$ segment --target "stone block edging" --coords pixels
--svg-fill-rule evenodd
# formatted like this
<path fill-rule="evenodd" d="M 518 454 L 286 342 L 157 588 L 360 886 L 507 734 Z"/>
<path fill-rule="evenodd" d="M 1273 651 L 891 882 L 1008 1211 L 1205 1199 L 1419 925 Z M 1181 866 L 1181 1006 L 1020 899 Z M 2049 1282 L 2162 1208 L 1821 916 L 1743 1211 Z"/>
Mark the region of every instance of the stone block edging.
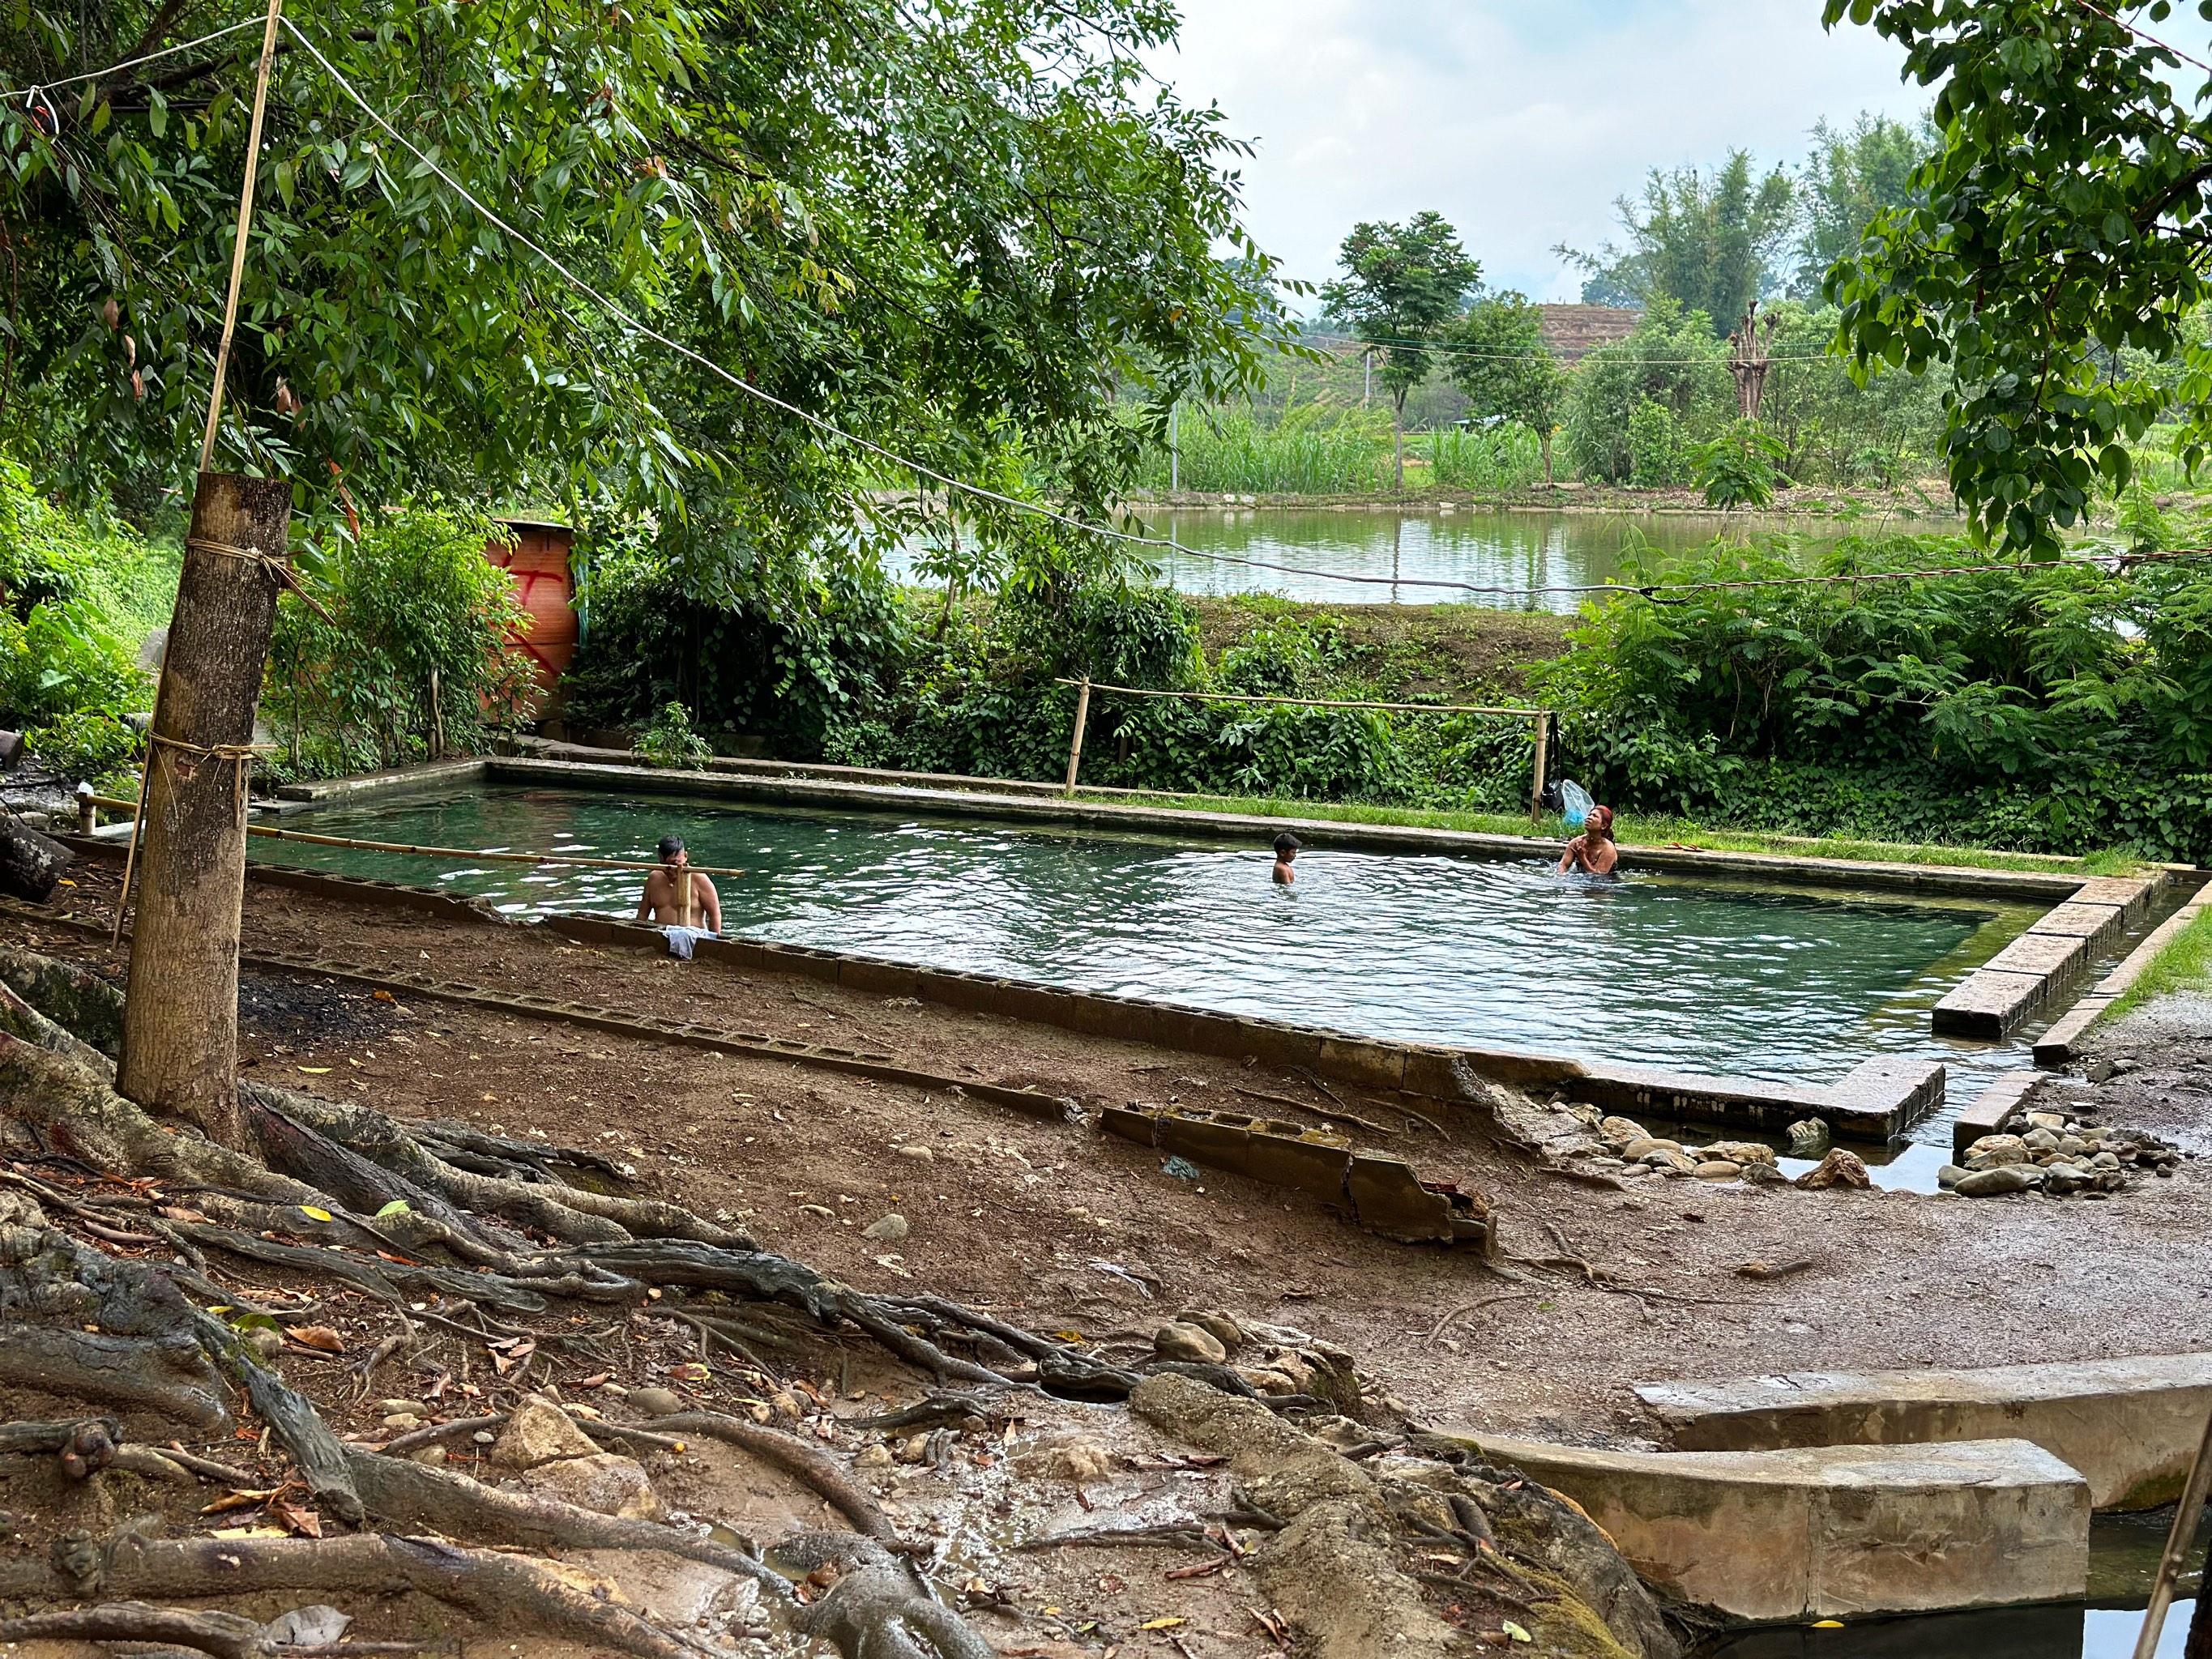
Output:
<path fill-rule="evenodd" d="M 2150 878 L 2095 878 L 2077 881 L 2071 894 L 1936 1003 L 1931 1018 L 1935 1031 L 2000 1041 L 2049 1005 L 2085 965 L 2146 911 L 2168 876 L 2163 872 Z"/>
<path fill-rule="evenodd" d="M 1492 1463 L 1509 1466 L 1577 1501 L 1613 1540 L 1632 1565 L 1663 1594 L 1749 1623 L 1784 1623 L 2072 1600 L 2086 1593 L 2091 1507 L 2087 1484 L 2075 1470 L 2027 1438 L 1996 1437 L 1905 1448 L 1846 1446 L 1765 1451 L 1656 1452 L 1578 1447 L 1455 1432 Z"/>
<path fill-rule="evenodd" d="M 2097 1510 L 2141 1510 L 2172 1503 L 2178 1495 L 2212 1408 L 2212 1352 L 1958 1369 L 1820 1373 L 1638 1384 L 1634 1392 L 1659 1419 L 1674 1447 L 1686 1451 L 1748 1451 L 1848 1445 L 1905 1445 L 1997 1436 L 2019 1436 L 2033 1441 L 2083 1474 Z"/>
<path fill-rule="evenodd" d="M 2053 1024 L 2033 1046 L 2037 1066 L 2054 1068 L 2063 1066 L 2073 1058 L 2083 1037 L 2120 997 L 2129 991 L 2174 939 L 2212 904 L 2212 884 L 2203 886 L 2169 918 L 2148 935 L 2065 1015 Z"/>

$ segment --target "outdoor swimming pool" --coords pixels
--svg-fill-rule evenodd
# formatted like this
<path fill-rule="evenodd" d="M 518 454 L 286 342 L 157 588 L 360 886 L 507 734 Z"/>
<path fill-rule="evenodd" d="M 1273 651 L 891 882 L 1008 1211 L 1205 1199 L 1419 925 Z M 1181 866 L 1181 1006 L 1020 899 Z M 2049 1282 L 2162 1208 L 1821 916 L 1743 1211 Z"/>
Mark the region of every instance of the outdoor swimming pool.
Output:
<path fill-rule="evenodd" d="M 496 787 L 447 798 L 410 798 L 288 816 L 286 823 L 319 832 L 401 842 L 647 859 L 662 833 L 683 834 L 695 862 L 748 870 L 720 881 L 726 930 L 757 938 L 1427 1042 L 1545 1052 L 1806 1084 L 1831 1083 L 1871 1052 L 1935 1055 L 1953 1066 L 1954 1102 L 1996 1070 L 2025 1062 L 2018 1050 L 1937 1038 L 1927 1030 L 1932 1003 L 2033 917 L 2032 907 L 1721 884 L 1653 875 L 1601 885 L 1557 877 L 1545 863 L 1309 849 L 1294 890 L 1271 885 L 1268 852 L 1038 825 L 752 807 L 735 803 Z M 558 911 L 631 915 L 641 878 L 631 872 L 490 864 L 453 868 L 413 857 L 255 840 L 255 857 L 481 896 L 519 916 Z"/>

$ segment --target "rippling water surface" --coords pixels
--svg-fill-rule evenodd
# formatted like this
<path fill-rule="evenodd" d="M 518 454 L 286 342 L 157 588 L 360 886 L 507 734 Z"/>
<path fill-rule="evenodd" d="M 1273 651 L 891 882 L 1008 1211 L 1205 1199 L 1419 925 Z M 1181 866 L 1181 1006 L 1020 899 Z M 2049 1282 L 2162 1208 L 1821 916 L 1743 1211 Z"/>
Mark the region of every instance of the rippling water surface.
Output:
<path fill-rule="evenodd" d="M 1473 603 L 1488 607 L 1572 613 L 1582 602 L 1574 593 L 1540 591 L 1602 584 L 1621 574 L 1625 550 L 1648 547 L 1647 560 L 1704 546 L 1718 536 L 1790 528 L 1810 550 L 1844 533 L 1835 524 L 1698 514 L 1618 514 L 1590 512 L 1462 511 L 1447 514 L 1417 507 L 1411 511 L 1226 508 L 1164 512 L 1146 517 L 1150 533 L 1175 540 L 1188 552 L 1148 549 L 1167 584 L 1186 592 L 1218 596 L 1257 591 L 1340 604 Z M 912 580 L 914 548 L 889 561 L 893 574 Z M 1426 580 L 1469 584 L 1487 592 L 1419 585 Z M 1232 564 L 1209 554 L 1251 562 Z"/>
<path fill-rule="evenodd" d="M 720 878 L 726 929 L 757 937 L 1424 1042 L 1542 1051 L 1811 1083 L 1831 1081 L 1871 1050 L 1936 1054 L 1971 1074 L 2013 1060 L 1984 1045 L 1948 1044 L 1927 1033 L 1929 1006 L 2033 914 L 2017 907 L 1795 891 L 1644 877 L 1601 885 L 1555 876 L 1546 864 L 1309 849 L 1292 890 L 1271 884 L 1269 852 L 967 820 L 787 811 L 585 793 L 497 790 L 464 797 L 321 811 L 286 822 L 319 831 L 394 842 L 646 858 L 662 833 L 683 834 L 696 864 L 744 867 L 747 876 Z M 422 859 L 256 841 L 255 855 L 484 895 L 514 913 L 633 911 L 641 877 L 623 872 L 487 864 L 451 868 Z"/>

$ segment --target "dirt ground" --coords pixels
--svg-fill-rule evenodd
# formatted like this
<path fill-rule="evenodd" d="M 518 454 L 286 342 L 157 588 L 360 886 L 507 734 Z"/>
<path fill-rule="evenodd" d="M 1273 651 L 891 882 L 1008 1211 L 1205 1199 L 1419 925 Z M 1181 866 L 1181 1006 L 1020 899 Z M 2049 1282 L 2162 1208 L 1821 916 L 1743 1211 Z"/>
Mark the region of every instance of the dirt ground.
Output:
<path fill-rule="evenodd" d="M 1506 1257 L 1570 1250 L 1652 1295 L 1595 1289 L 1574 1271 L 1519 1269 L 1506 1279 L 1463 1250 L 1400 1245 L 1365 1234 L 1311 1200 L 1216 1171 L 1178 1180 L 1154 1152 L 1085 1128 L 1047 1125 L 963 1096 L 885 1085 L 773 1060 L 720 1055 L 426 1000 L 377 1001 L 358 988 L 250 972 L 241 997 L 247 1075 L 313 1091 L 611 1152 L 635 1164 L 642 1183 L 867 1289 L 929 1288 L 1041 1328 L 1139 1346 L 1176 1310 L 1202 1306 L 1302 1329 L 1348 1349 L 1417 1416 L 1434 1423 L 1575 1439 L 1646 1436 L 1651 1426 L 1628 1389 L 1635 1381 L 1893 1366 L 1962 1366 L 2190 1350 L 2212 1343 L 2212 1164 L 2192 1162 L 2099 1201 L 1651 1182 L 1632 1194 L 1548 1171 L 1488 1145 L 1473 1113 L 1447 1122 L 1444 1139 L 1395 1113 L 1392 1098 L 1338 1089 L 1370 1121 L 1407 1127 L 1374 1142 L 1488 1195 Z M 1322 1102 L 1298 1077 L 781 977 L 572 945 L 535 929 L 459 925 L 251 886 L 245 947 L 282 950 L 890 1053 L 911 1067 L 1068 1094 L 1088 1106 L 1172 1101 L 1280 1115 L 1242 1091 Z M 2151 1027 L 2143 1015 L 2111 1039 L 2124 1069 L 2099 1086 L 2054 1079 L 2074 1109 L 2211 1149 L 2212 1007 L 2185 1002 Z M 6 916 L 0 935 L 119 973 L 124 959 L 97 939 Z M 1775 1282 L 1739 1276 L 1741 1264 L 1813 1258 L 1812 1269 Z M 103 915 L 112 872 L 80 869 L 82 913 Z M 892 1247 L 862 1234 L 893 1210 L 911 1230 Z"/>

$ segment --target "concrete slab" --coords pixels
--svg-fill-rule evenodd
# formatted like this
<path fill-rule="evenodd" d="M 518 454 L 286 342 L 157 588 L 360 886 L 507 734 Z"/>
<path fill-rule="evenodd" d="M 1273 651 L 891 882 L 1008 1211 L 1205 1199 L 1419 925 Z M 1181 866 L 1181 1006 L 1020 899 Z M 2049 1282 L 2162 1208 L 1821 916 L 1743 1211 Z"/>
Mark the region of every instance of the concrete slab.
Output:
<path fill-rule="evenodd" d="M 2149 905 L 2163 878 L 2093 878 L 2081 883 L 2070 898 L 2070 902 L 2112 904 L 2120 907 L 2129 922 L 2138 919 Z"/>
<path fill-rule="evenodd" d="M 2069 1063 L 2087 1031 L 2117 999 L 2100 993 L 2094 993 L 2081 1000 L 2035 1040 L 2032 1051 L 2036 1066 L 2044 1068 L 2060 1068 Z"/>
<path fill-rule="evenodd" d="M 1762 1452 L 1649 1452 L 1578 1448 L 1468 1435 L 1492 1463 L 1511 1466 L 1579 1503 L 1660 1593 L 1759 1623 L 2033 1603 L 2081 1597 L 2086 1591 L 2090 1513 L 2088 1486 L 2077 1473 L 2028 1440 L 2010 1437 L 1899 1448 L 1833 1447 Z"/>
<path fill-rule="evenodd" d="M 2057 977 L 2077 970 L 2086 959 L 2086 941 L 2083 938 L 2030 931 L 2015 938 L 1984 965 L 1985 970 Z"/>
<path fill-rule="evenodd" d="M 2086 941 L 2092 951 L 2097 950 L 2116 935 L 2124 925 L 2124 911 L 2120 906 L 2071 902 L 2054 908 L 2026 931 L 2030 935 L 2057 935 L 2079 938 Z"/>
<path fill-rule="evenodd" d="M 2001 1133 L 2039 1079 L 2034 1071 L 2008 1073 L 1991 1085 L 1962 1110 L 1954 1124 L 1953 1143 L 1954 1153 L 1963 1154 L 1967 1147 L 1984 1136 Z"/>
<path fill-rule="evenodd" d="M 1863 1062 L 1829 1091 L 1835 1112 L 1881 1116 L 1892 1125 L 1887 1133 L 1895 1134 L 1941 1106 L 1944 1103 L 1948 1073 L 1943 1063 L 1884 1054 Z"/>
<path fill-rule="evenodd" d="M 2042 975 L 2002 972 L 1984 969 L 1972 975 L 1940 1000 L 1932 1011 L 1932 1028 L 1936 1032 L 1995 1039 L 2003 1037 L 2026 1020 L 2049 997 L 2050 980 Z"/>
<path fill-rule="evenodd" d="M 1961 1370 L 1815 1373 L 1639 1384 L 1635 1391 L 1666 1426 L 1674 1446 L 1686 1450 L 1735 1450 L 1847 1445 L 1900 1445 L 2014 1435 L 2029 1439 L 2083 1474 L 2098 1510 L 2143 1510 L 2174 1501 L 2212 1407 L 2212 1352 Z"/>

